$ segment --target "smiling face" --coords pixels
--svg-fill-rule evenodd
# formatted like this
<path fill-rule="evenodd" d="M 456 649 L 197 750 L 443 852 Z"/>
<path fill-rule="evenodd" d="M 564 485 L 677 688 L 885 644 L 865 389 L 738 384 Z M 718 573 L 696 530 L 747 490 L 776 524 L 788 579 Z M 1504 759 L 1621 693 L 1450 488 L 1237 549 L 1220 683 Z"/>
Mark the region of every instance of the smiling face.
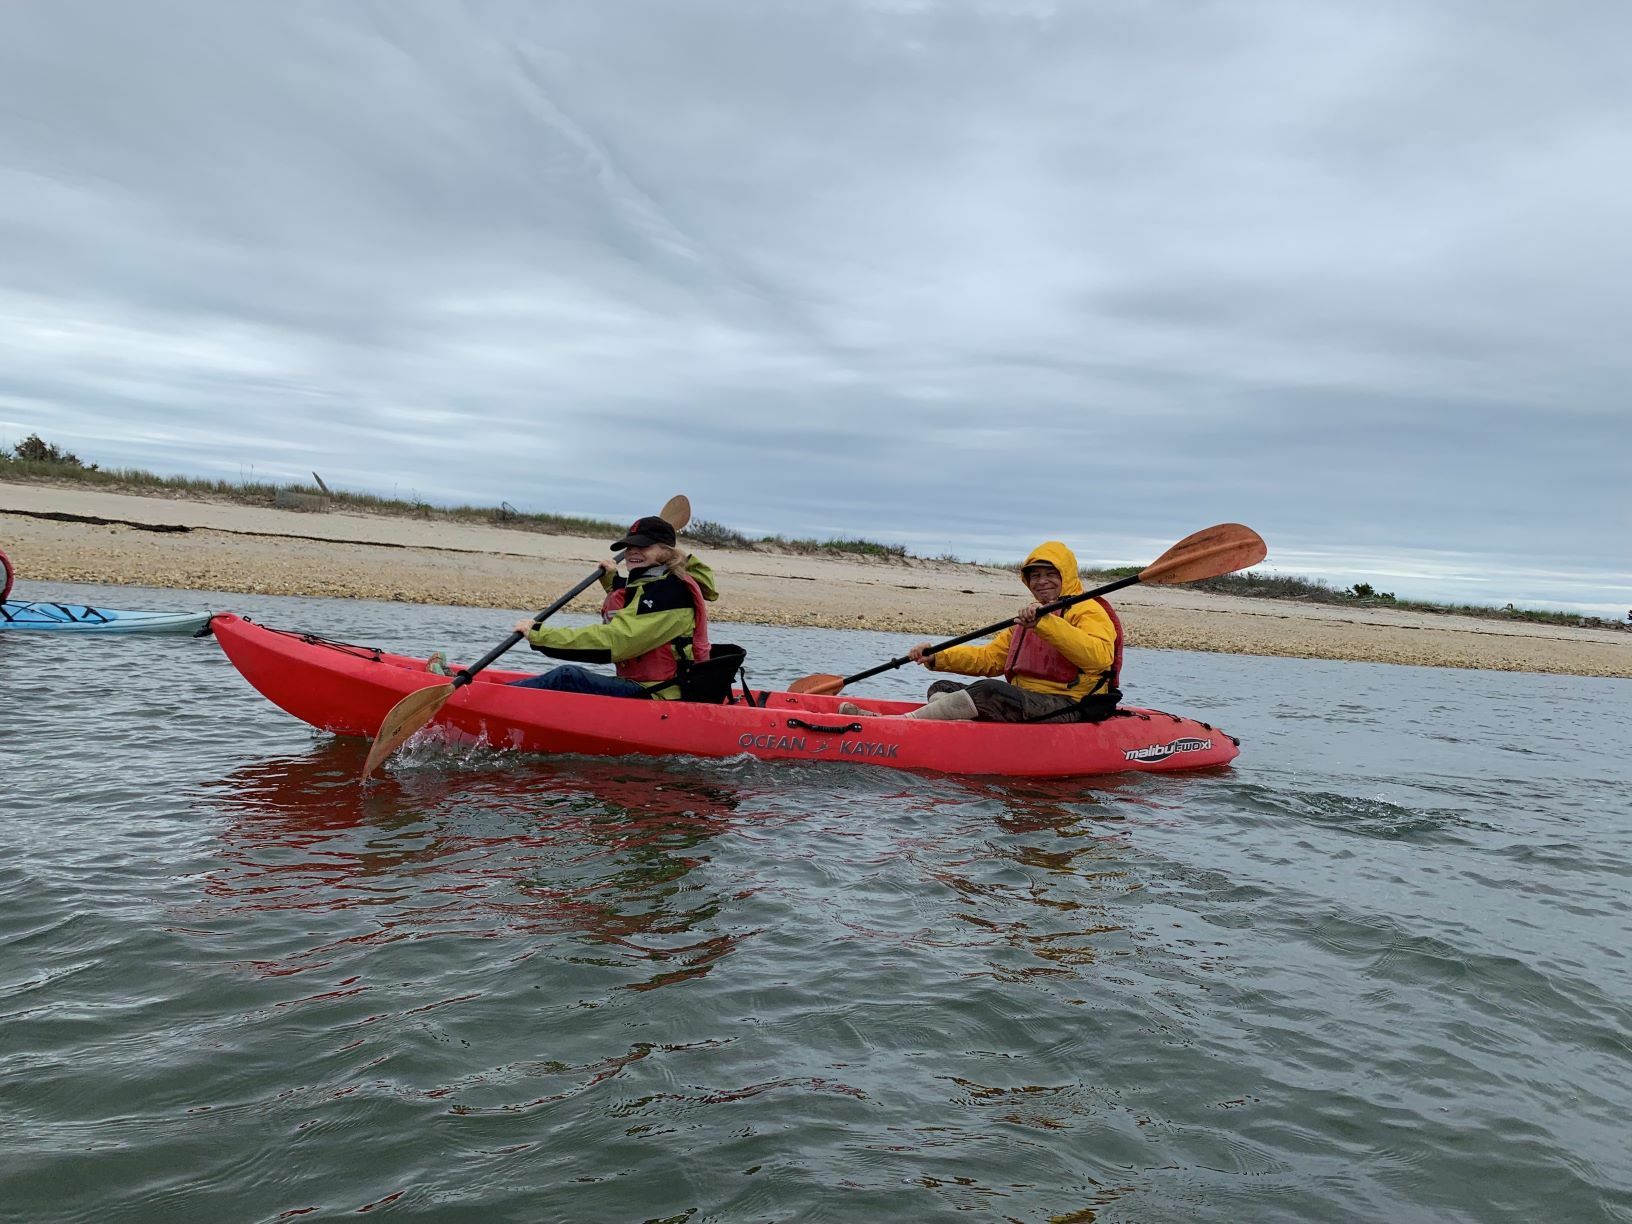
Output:
<path fill-rule="evenodd" d="M 655 545 L 630 545 L 624 551 L 624 557 L 630 570 L 646 567 L 653 564 L 655 555 L 663 546 Z"/>
<path fill-rule="evenodd" d="M 1060 597 L 1062 586 L 1061 575 L 1052 565 L 1038 564 L 1026 568 L 1023 572 L 1023 580 L 1039 604 L 1051 603 Z"/>

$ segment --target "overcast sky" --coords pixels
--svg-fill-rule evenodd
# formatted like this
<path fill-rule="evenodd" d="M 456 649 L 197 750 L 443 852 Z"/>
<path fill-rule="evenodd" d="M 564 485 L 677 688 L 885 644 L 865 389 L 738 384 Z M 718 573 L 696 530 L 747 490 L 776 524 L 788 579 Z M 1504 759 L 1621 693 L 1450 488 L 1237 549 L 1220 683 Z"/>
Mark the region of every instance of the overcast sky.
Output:
<path fill-rule="evenodd" d="M 0 445 L 36 432 L 94 462 L 235 480 L 324 479 L 352 490 L 627 519 L 684 490 L 698 515 L 754 534 L 858 535 L 976 559 L 1017 559 L 1040 538 L 1063 537 L 1085 559 L 1144 564 L 1189 531 L 1226 519 L 1253 525 L 1270 543 L 1268 568 L 1428 598 L 1593 608 L 1620 616 L 1632 605 L 1632 3 L 1486 0 L 855 1 L 203 0 L 15 0 L 0 5 Z"/>

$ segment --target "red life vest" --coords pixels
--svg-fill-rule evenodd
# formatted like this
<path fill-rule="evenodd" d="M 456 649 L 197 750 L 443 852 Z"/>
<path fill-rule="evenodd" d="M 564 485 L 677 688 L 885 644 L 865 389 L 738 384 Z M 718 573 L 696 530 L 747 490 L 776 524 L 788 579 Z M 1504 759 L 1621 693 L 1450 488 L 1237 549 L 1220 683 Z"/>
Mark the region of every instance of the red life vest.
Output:
<path fill-rule="evenodd" d="M 1082 677 L 1082 672 L 1039 634 L 1018 626 L 1011 639 L 1004 667 L 1004 677 L 1012 683 L 1020 674 L 1068 686 L 1075 684 Z M 1118 691 L 1123 654 L 1123 630 L 1119 617 L 1106 599 L 1095 598 L 1108 615 L 1115 631 L 1113 664 L 1089 693 Z"/>
<path fill-rule="evenodd" d="M 615 663 L 615 671 L 619 677 L 650 686 L 662 687 L 662 682 L 673 681 L 679 672 L 680 653 L 687 639 L 674 639 L 640 655 Z M 670 569 L 667 576 L 681 581 L 687 588 L 693 603 L 695 624 L 690 640 L 691 661 L 701 663 L 710 657 L 706 605 L 706 600 L 698 583 L 682 569 Z M 609 592 L 602 605 L 603 622 L 610 621 L 615 614 L 627 605 L 629 586 L 621 586 Z"/>

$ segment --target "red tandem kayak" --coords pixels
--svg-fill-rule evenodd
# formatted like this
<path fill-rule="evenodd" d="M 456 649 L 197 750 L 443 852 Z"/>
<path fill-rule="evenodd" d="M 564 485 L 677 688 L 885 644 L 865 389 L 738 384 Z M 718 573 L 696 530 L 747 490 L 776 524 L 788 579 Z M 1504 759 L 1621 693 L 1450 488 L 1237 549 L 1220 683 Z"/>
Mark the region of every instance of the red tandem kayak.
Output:
<path fill-rule="evenodd" d="M 504 683 L 532 673 L 486 669 L 448 700 L 430 726 L 447 738 L 525 752 L 722 758 L 745 755 L 768 760 L 835 761 L 966 775 L 1081 776 L 1129 771 L 1162 772 L 1225 765 L 1238 755 L 1237 740 L 1207 724 L 1153 710 L 1125 708 L 1103 723 L 1029 726 L 846 716 L 836 712 L 842 697 L 754 690 L 755 702 L 718 705 L 644 701 L 513 688 Z M 291 715 L 336 735 L 374 737 L 388 712 L 408 693 L 447 681 L 426 671 L 424 660 L 259 625 L 225 613 L 212 618 L 212 630 L 232 663 L 252 686 Z M 859 705 L 888 714 L 904 713 L 918 703 L 854 698 Z"/>

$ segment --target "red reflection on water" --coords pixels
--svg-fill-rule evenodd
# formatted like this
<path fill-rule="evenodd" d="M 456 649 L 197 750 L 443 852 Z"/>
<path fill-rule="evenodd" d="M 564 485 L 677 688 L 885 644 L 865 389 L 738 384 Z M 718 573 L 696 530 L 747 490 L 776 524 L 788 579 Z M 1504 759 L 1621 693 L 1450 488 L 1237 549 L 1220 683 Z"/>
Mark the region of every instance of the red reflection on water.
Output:
<path fill-rule="evenodd" d="M 357 780 L 365 745 L 333 742 L 303 756 L 258 762 L 206 786 L 227 823 L 221 832 L 221 866 L 203 881 L 207 907 L 243 914 L 372 912 L 373 927 L 359 932 L 356 926 L 292 955 L 250 963 L 259 975 L 304 973 L 371 946 L 447 934 L 488 940 L 565 933 L 616 948 L 622 962 L 651 961 L 652 975 L 627 987 L 645 990 L 704 975 L 755 931 L 723 931 L 709 926 L 725 899 L 694 873 L 711 860 L 706 845 L 738 822 L 743 795 L 730 782 L 691 776 L 648 762 L 594 761 L 515 763 L 478 772 L 426 769 L 363 787 Z"/>

